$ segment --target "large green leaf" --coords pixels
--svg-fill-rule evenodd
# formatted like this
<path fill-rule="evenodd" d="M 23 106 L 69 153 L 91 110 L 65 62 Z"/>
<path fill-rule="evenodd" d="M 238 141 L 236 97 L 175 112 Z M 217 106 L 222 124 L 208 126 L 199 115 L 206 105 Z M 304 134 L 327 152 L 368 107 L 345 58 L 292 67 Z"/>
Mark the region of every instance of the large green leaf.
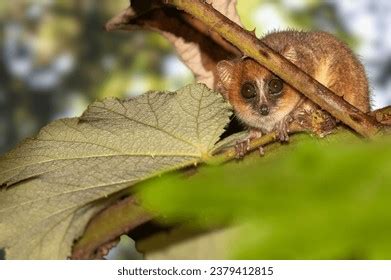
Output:
<path fill-rule="evenodd" d="M 230 111 L 228 106 L 220 95 L 209 90 L 206 86 L 200 84 L 185 87 L 177 92 L 150 92 L 138 98 L 125 100 L 111 99 L 93 103 L 80 118 L 57 120 L 41 130 L 37 137 L 26 140 L 13 150 L 0 158 L 0 184 L 6 187 L 0 193 L 0 247 L 6 247 L 6 257 L 10 259 L 61 259 L 69 256 L 71 244 L 75 238 L 79 236 L 90 217 L 105 204 L 92 203 L 139 181 L 166 171 L 197 163 L 208 157 L 229 119 Z"/>
<path fill-rule="evenodd" d="M 240 230 L 235 240 L 230 239 L 229 243 L 231 254 L 226 258 L 259 259 L 391 259 L 391 171 L 391 141 L 387 138 L 364 143 L 354 135 L 339 133 L 323 140 L 311 139 L 306 135 L 292 137 L 289 145 L 274 144 L 266 148 L 266 154 L 263 158 L 256 154 L 248 156 L 242 161 L 234 161 L 224 165 L 212 167 L 208 166 L 202 167 L 191 177 L 178 174 L 171 174 L 139 184 L 140 197 L 146 207 L 165 217 L 169 222 L 188 221 L 193 227 L 198 224 L 208 228 L 223 223 L 239 225 Z M 221 235 L 219 240 L 227 245 Z M 203 251 L 202 247 L 191 252 Z M 195 254 L 188 258 L 198 258 Z"/>

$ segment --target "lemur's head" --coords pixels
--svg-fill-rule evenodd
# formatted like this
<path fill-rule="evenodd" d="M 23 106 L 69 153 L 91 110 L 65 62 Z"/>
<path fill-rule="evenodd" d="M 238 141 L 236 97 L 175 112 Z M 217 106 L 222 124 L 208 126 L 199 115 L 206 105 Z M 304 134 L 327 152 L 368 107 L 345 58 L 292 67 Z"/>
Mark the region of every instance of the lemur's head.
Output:
<path fill-rule="evenodd" d="M 228 60 L 221 61 L 217 64 L 218 88 L 233 107 L 236 115 L 241 121 L 250 127 L 257 128 L 265 132 L 269 132 L 274 128 L 275 124 L 279 122 L 295 108 L 300 99 L 300 94 L 281 79 L 270 71 L 253 60 L 249 58 L 243 58 L 228 61 Z"/>

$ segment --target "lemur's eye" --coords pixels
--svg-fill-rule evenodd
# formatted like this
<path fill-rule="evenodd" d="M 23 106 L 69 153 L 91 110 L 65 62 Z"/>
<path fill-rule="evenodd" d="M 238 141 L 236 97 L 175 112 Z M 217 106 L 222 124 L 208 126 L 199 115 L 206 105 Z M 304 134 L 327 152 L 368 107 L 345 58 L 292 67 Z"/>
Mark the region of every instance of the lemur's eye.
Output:
<path fill-rule="evenodd" d="M 269 93 L 272 95 L 276 95 L 275 96 L 280 94 L 283 88 L 283 81 L 281 79 L 277 78 L 273 78 L 269 81 L 268 85 L 269 89 Z"/>
<path fill-rule="evenodd" d="M 242 85 L 241 90 L 241 95 L 246 99 L 250 99 L 255 97 L 257 92 L 256 93 L 256 88 L 254 84 L 250 82 L 246 82 Z"/>

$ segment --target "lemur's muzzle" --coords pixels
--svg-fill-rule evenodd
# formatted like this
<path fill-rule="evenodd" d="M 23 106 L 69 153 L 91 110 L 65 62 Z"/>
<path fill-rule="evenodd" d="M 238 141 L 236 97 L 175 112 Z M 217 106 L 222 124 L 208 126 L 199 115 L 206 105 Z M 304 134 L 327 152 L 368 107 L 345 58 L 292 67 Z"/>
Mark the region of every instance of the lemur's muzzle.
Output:
<path fill-rule="evenodd" d="M 261 115 L 266 116 L 268 115 L 270 110 L 269 111 L 269 107 L 265 104 L 262 104 L 260 107 L 260 111 Z"/>

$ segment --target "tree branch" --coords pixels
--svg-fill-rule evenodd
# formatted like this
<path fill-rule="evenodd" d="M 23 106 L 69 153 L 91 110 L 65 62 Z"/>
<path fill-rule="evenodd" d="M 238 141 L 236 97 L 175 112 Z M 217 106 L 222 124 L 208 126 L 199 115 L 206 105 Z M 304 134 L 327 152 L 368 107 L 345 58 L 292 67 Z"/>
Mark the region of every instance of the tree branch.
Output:
<path fill-rule="evenodd" d="M 112 247 L 116 245 L 117 241 L 120 236 L 145 223 L 152 219 L 152 215 L 139 205 L 138 204 L 134 197 L 131 196 L 119 201 L 105 209 L 92 218 L 82 236 L 73 247 L 71 259 L 100 259 L 104 257 Z"/>
<path fill-rule="evenodd" d="M 314 79 L 281 55 L 277 53 L 259 40 L 250 32 L 242 28 L 217 11 L 212 6 L 200 0 L 162 0 L 166 4 L 171 5 L 190 14 L 220 35 L 239 49 L 246 55 L 252 58 L 279 76 L 288 83 L 294 87 L 312 101 L 328 112 L 337 119 L 340 120 L 363 136 L 370 137 L 379 133 L 382 127 L 374 118 L 360 111 L 323 85 Z"/>

